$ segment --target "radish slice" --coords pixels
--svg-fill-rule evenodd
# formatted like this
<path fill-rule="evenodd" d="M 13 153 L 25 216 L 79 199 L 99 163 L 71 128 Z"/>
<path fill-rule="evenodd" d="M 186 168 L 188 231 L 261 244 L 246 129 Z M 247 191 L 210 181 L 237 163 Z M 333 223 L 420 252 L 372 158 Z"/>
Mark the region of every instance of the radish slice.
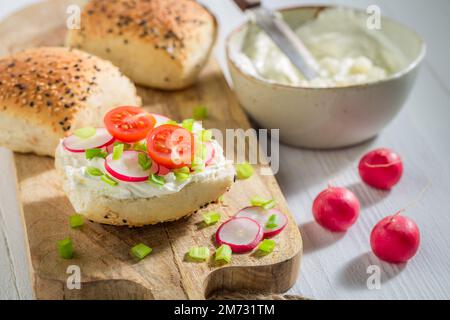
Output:
<path fill-rule="evenodd" d="M 246 217 L 252 219 L 256 221 L 260 224 L 264 231 L 264 238 L 268 238 L 273 237 L 279 234 L 286 226 L 288 222 L 287 216 L 283 213 L 276 209 L 272 209 L 266 210 L 261 207 L 248 207 L 243 209 L 236 214 L 235 217 Z M 274 228 L 266 228 L 269 218 L 273 215 L 277 216 L 276 222 L 278 226 Z"/>
<path fill-rule="evenodd" d="M 220 245 L 225 244 L 229 245 L 232 251 L 236 253 L 241 253 L 253 250 L 263 238 L 263 230 L 258 222 L 246 217 L 240 217 L 236 218 L 233 218 L 223 223 L 216 232 L 216 242 Z"/>
<path fill-rule="evenodd" d="M 210 142 L 206 142 L 205 145 L 206 151 L 206 155 L 205 160 L 206 158 L 205 165 L 208 165 L 212 163 L 214 159 L 215 155 L 215 149 L 212 143 Z"/>
<path fill-rule="evenodd" d="M 163 176 L 164 176 L 170 173 L 171 172 L 169 168 L 168 170 L 168 168 L 161 165 L 159 165 L 158 175 Z"/>
<path fill-rule="evenodd" d="M 142 182 L 147 180 L 150 174 L 158 172 L 158 164 L 153 161 L 151 168 L 147 170 L 143 170 L 138 161 L 138 156 L 140 152 L 136 151 L 124 151 L 120 159 L 118 160 L 112 160 L 113 154 L 108 155 L 105 161 L 105 169 L 114 177 L 122 181 L 129 182 Z"/>
<path fill-rule="evenodd" d="M 154 118 L 156 121 L 155 127 L 165 124 L 171 120 L 168 117 L 158 114 L 151 113 L 151 114 Z"/>
<path fill-rule="evenodd" d="M 99 148 L 105 147 L 111 145 L 116 139 L 104 128 L 96 128 L 96 132 L 93 136 L 86 139 L 83 139 L 73 134 L 63 140 L 63 145 L 65 149 L 71 152 L 78 153 L 84 152 L 88 149 Z"/>

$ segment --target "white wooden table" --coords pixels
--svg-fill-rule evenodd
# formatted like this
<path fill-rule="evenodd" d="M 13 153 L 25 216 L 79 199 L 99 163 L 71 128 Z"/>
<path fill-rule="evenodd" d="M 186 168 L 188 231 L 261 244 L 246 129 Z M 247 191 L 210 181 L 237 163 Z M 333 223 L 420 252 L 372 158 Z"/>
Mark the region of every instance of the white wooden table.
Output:
<path fill-rule="evenodd" d="M 351 1 L 318 1 L 322 3 L 332 3 L 365 8 L 373 3 L 379 5 L 384 15 L 389 16 L 415 28 L 425 39 L 428 45 L 428 54 L 415 88 L 402 112 L 390 126 L 376 139 L 363 145 L 348 149 L 321 152 L 301 150 L 288 147 L 281 147 L 281 168 L 277 178 L 296 218 L 304 240 L 304 256 L 300 278 L 290 292 L 320 299 L 450 299 L 450 62 L 450 45 L 448 41 L 450 0 L 355 0 Z M 11 152 L 0 148 L 0 299 L 28 299 L 33 298 L 30 282 L 24 233 L 20 219 Z M 405 266 L 395 266 L 382 263 L 370 253 L 369 235 L 374 224 L 384 216 L 391 214 L 413 202 L 430 180 L 432 185 L 418 204 L 405 213 L 416 221 L 421 229 L 422 243 L 418 255 Z M 312 200 L 332 179 L 335 184 L 349 187 L 360 197 L 363 209 L 357 224 L 346 234 L 331 234 L 318 227 L 313 221 L 311 210 Z M 400 184 L 390 192 L 375 191 L 361 184 L 356 168 L 360 156 L 369 149 L 380 146 L 392 147 L 401 154 L 405 163 L 405 173 Z M 217 15 L 221 23 L 221 35 L 217 53 L 225 70 L 223 44 L 224 37 L 245 19 L 229 0 L 203 0 Z M 366 285 L 367 276 L 366 267 L 373 264 L 382 268 L 381 286 L 379 290 L 369 290 Z M 0 1 L 0 19 L 16 9 L 37 0 Z M 298 0 L 265 0 L 266 4 L 273 7 L 288 6 L 305 2 Z"/>

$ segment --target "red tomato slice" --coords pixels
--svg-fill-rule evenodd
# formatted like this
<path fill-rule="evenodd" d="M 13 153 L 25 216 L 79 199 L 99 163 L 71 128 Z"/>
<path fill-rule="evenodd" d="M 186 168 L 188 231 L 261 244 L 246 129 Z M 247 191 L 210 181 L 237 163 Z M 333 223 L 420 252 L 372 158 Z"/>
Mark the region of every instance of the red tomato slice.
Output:
<path fill-rule="evenodd" d="M 154 117 L 139 107 L 134 107 L 124 106 L 113 109 L 105 115 L 104 120 L 105 125 L 110 134 L 120 141 L 130 143 L 139 141 L 145 138 L 149 132 L 156 124 Z"/>
<path fill-rule="evenodd" d="M 148 135 L 147 140 L 147 148 L 149 156 L 158 163 L 170 169 L 179 168 L 191 165 L 194 155 L 194 137 L 189 131 L 179 126 L 170 124 L 166 124 L 153 128 Z"/>

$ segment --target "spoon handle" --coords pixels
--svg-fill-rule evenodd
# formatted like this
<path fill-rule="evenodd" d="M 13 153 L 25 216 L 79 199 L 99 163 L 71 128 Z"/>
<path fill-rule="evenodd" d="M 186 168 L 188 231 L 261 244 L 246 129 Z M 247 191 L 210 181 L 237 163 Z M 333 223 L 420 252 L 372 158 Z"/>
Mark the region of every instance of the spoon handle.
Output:
<path fill-rule="evenodd" d="M 259 0 L 234 0 L 234 1 L 239 8 L 243 11 L 244 11 L 251 8 L 257 7 L 261 5 L 261 1 Z"/>

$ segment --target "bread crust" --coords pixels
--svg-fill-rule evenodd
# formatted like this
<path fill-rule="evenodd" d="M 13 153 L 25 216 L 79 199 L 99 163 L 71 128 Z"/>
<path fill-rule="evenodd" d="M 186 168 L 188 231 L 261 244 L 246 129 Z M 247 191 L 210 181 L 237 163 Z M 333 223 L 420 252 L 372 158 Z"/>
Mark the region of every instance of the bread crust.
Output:
<path fill-rule="evenodd" d="M 95 54 L 111 61 L 136 83 L 146 86 L 162 89 L 181 89 L 192 84 L 207 61 L 217 35 L 217 21 L 211 13 L 195 1 L 191 0 L 91 0 L 83 9 L 81 19 L 81 29 L 69 31 L 67 39 L 67 45 Z"/>
<path fill-rule="evenodd" d="M 174 221 L 184 217 L 189 216 L 201 208 L 215 201 L 223 194 L 228 191 L 233 183 L 235 172 L 231 164 L 224 168 L 224 173 L 213 179 L 205 181 L 190 183 L 178 192 L 165 195 L 159 197 L 120 199 L 105 196 L 94 193 L 82 188 L 72 188 L 66 175 L 57 158 L 56 161 L 56 167 L 59 174 L 62 178 L 64 189 L 69 199 L 74 207 L 81 208 L 78 213 L 83 215 L 88 219 L 95 222 L 111 225 L 137 227 L 155 224 L 162 222 Z"/>
<path fill-rule="evenodd" d="M 115 67 L 111 63 L 81 51 L 64 48 L 52 47 L 31 49 L 0 59 L 0 145 L 6 146 L 17 152 L 32 152 L 42 155 L 53 156 L 60 138 L 71 133 L 74 129 L 88 125 L 100 125 L 104 113 L 113 108 L 123 104 L 130 105 L 141 105 L 141 99 L 137 96 L 135 86 Z"/>

